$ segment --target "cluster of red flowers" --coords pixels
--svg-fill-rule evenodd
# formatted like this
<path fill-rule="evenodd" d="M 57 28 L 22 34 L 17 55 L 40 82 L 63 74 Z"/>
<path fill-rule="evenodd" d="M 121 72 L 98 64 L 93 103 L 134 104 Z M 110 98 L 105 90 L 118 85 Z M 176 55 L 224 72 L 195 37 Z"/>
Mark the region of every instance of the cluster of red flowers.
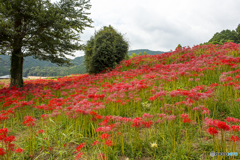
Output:
<path fill-rule="evenodd" d="M 36 119 L 31 116 L 26 116 L 25 115 L 23 124 L 27 126 L 34 126 L 35 124 Z"/>
<path fill-rule="evenodd" d="M 205 118 L 205 123 L 206 127 L 209 127 L 207 131 L 209 131 L 207 132 L 212 135 L 216 135 L 220 132 L 217 129 L 221 130 L 221 132 L 228 131 L 235 132 L 240 131 L 240 127 L 237 125 L 231 125 L 232 124 L 231 123 L 235 123 L 239 122 L 239 119 L 237 118 L 229 117 L 228 116 L 225 120 L 230 123 L 230 125 L 227 124 L 226 122 L 217 120 L 213 120 L 209 118 Z M 239 141 L 239 138 L 240 137 L 232 135 L 234 136 L 231 136 L 231 141 Z"/>
<path fill-rule="evenodd" d="M 0 129 L 0 140 L 3 145 L 4 146 L 0 147 L 0 156 L 8 155 L 10 154 L 11 156 L 11 152 L 14 151 L 17 153 L 22 153 L 23 151 L 23 149 L 19 148 L 15 149 L 15 145 L 12 143 L 15 141 L 15 137 L 11 135 L 9 137 L 8 134 L 8 129 L 6 128 L 2 128 L 4 129 Z"/>
<path fill-rule="evenodd" d="M 77 150 L 73 153 L 78 153 L 76 157 L 76 160 L 80 158 L 82 158 L 80 157 L 84 154 L 81 152 L 80 152 L 83 147 L 85 147 L 85 143 L 81 143 L 76 149 Z"/>

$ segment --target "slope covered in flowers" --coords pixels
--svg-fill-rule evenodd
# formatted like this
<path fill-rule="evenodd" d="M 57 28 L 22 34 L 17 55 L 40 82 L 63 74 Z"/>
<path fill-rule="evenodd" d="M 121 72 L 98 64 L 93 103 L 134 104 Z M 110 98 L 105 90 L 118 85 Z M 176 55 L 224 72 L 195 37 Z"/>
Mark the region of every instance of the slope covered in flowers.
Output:
<path fill-rule="evenodd" d="M 0 89 L 1 123 L 0 138 L 2 142 L 0 146 L 0 157 L 4 159 L 89 159 L 142 159 L 209 159 L 211 151 L 240 153 L 239 143 L 240 131 L 239 125 L 240 111 L 239 81 L 240 77 L 240 44 L 230 43 L 222 45 L 208 45 L 180 48 L 172 52 L 154 56 L 144 55 L 135 57 L 126 61 L 122 61 L 120 65 L 110 72 L 94 75 L 83 75 L 59 78 L 58 80 L 37 80 L 25 81 L 24 89 L 10 88 L 4 88 Z M 236 159 L 240 156 L 218 156 L 218 159 Z"/>

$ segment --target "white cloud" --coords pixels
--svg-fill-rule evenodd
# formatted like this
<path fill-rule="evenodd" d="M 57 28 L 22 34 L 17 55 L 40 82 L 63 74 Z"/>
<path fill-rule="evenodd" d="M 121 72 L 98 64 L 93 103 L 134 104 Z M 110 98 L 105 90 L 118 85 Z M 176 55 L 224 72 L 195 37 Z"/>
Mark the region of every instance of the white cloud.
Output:
<path fill-rule="evenodd" d="M 102 26 L 111 25 L 120 32 L 124 34 L 126 39 L 130 42 L 130 49 L 146 49 L 162 51 L 169 51 L 170 49 L 174 50 L 179 43 L 183 46 L 191 46 L 206 42 L 217 32 L 227 29 L 234 30 L 240 22 L 239 16 L 240 14 L 239 5 L 240 7 L 240 1 L 234 0 L 180 0 L 148 0 L 150 1 L 144 0 L 91 0 L 92 7 L 90 11 L 91 15 L 90 16 L 94 22 L 93 24 L 94 28 L 86 28 L 81 38 L 85 43 L 93 35 L 95 30 L 99 30 Z M 84 52 L 76 52 L 76 56 L 81 56 Z"/>

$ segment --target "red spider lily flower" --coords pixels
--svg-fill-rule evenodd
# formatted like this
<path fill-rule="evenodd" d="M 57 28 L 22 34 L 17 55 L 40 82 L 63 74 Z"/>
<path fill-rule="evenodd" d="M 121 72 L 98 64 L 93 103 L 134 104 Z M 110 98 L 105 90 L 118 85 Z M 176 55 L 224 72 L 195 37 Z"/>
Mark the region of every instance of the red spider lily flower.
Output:
<path fill-rule="evenodd" d="M 97 113 L 93 111 L 92 112 L 91 110 L 90 115 L 97 115 Z"/>
<path fill-rule="evenodd" d="M 0 129 L 0 135 L 6 135 L 8 133 L 8 129 L 6 128 L 2 128 L 4 129 Z"/>
<path fill-rule="evenodd" d="M 153 124 L 153 122 L 151 121 L 142 121 L 142 123 L 146 128 L 150 128 Z"/>
<path fill-rule="evenodd" d="M 3 148 L 0 148 L 0 156 L 2 156 L 6 153 Z"/>
<path fill-rule="evenodd" d="M 227 122 L 231 122 L 235 123 L 240 122 L 240 120 L 238 118 L 228 117 L 226 119 Z"/>
<path fill-rule="evenodd" d="M 38 131 L 38 134 L 41 134 L 45 131 L 41 129 L 41 130 Z"/>
<path fill-rule="evenodd" d="M 225 131 L 226 131 L 230 130 L 230 126 L 225 123 L 226 122 L 219 121 L 217 124 L 217 128 L 221 129 Z"/>
<path fill-rule="evenodd" d="M 238 136 L 231 136 L 231 141 L 235 142 L 240 140 Z"/>
<path fill-rule="evenodd" d="M 76 149 L 76 152 L 79 152 L 85 145 L 85 143 L 81 143 Z"/>
<path fill-rule="evenodd" d="M 184 118 L 183 122 L 186 123 L 191 123 L 191 119 L 189 118 Z"/>
<path fill-rule="evenodd" d="M 136 128 L 142 127 L 141 126 L 142 118 L 136 117 L 133 121 L 133 122 L 132 126 Z"/>
<path fill-rule="evenodd" d="M 181 113 L 181 118 L 188 118 L 188 114 L 184 113 L 182 115 Z"/>
<path fill-rule="evenodd" d="M 105 125 L 110 121 L 106 119 L 107 120 L 104 120 L 100 123 L 98 124 L 104 126 Z"/>
<path fill-rule="evenodd" d="M 41 118 L 45 119 L 49 116 L 47 114 L 43 114 L 42 116 L 41 114 Z"/>
<path fill-rule="evenodd" d="M 154 116 L 147 113 L 144 113 L 143 116 L 143 118 L 152 118 Z"/>
<path fill-rule="evenodd" d="M 67 143 L 66 143 L 62 146 L 66 147 Z"/>
<path fill-rule="evenodd" d="M 214 127 L 209 127 L 208 130 L 209 134 L 214 135 L 218 134 L 218 130 Z"/>
<path fill-rule="evenodd" d="M 26 116 L 24 117 L 25 121 L 23 123 L 24 125 L 29 126 L 34 126 L 35 124 L 36 119 L 31 116 Z"/>
<path fill-rule="evenodd" d="M 104 143 L 108 146 L 112 146 L 113 144 L 114 143 L 110 140 L 108 140 Z"/>
<path fill-rule="evenodd" d="M 231 128 L 233 131 L 240 131 L 240 127 L 236 125 L 232 125 Z"/>
<path fill-rule="evenodd" d="M 77 160 L 80 158 L 82 158 L 80 157 L 84 154 L 80 152 L 80 153 L 77 154 L 76 159 Z"/>
<path fill-rule="evenodd" d="M 96 119 L 102 119 L 102 116 L 100 115 L 96 115 Z"/>
<path fill-rule="evenodd" d="M 15 153 L 22 153 L 23 151 L 23 149 L 19 148 L 18 147 L 15 151 Z"/>
<path fill-rule="evenodd" d="M 6 143 L 10 143 L 14 141 L 15 141 L 15 137 L 13 136 L 8 136 L 8 137 L 4 139 L 5 144 Z"/>
<path fill-rule="evenodd" d="M 94 146 L 100 143 L 98 142 L 100 141 L 95 141 L 90 145 Z"/>
<path fill-rule="evenodd" d="M 111 136 L 106 133 L 103 133 L 100 138 L 103 139 L 108 139 L 108 137 Z"/>
<path fill-rule="evenodd" d="M 107 132 L 112 131 L 112 128 L 109 126 L 103 126 L 105 127 L 100 127 L 96 129 L 96 132 Z"/>

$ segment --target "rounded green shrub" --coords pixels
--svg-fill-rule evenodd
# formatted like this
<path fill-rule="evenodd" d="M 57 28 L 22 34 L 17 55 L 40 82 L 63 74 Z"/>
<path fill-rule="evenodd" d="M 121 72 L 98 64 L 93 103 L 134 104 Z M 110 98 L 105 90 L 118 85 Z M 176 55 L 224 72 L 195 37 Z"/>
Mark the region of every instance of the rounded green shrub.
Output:
<path fill-rule="evenodd" d="M 97 32 L 88 40 L 84 50 L 85 52 L 85 57 L 84 55 L 85 60 L 84 63 L 86 67 L 86 71 L 91 74 L 93 73 L 96 74 L 108 69 L 112 69 L 124 59 L 128 57 L 127 52 L 128 54 L 128 46 L 129 48 L 128 42 L 124 39 L 122 34 L 117 32 L 113 27 L 109 25 L 109 27 L 105 26 Z"/>

